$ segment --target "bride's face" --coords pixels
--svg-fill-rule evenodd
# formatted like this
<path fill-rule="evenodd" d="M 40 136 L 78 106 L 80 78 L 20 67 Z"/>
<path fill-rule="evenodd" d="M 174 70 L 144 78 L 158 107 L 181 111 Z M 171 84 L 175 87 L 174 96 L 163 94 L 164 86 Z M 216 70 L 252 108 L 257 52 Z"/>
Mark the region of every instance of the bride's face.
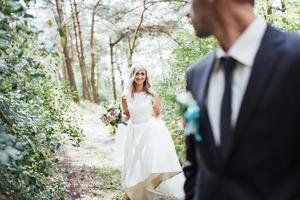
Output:
<path fill-rule="evenodd" d="M 146 70 L 144 69 L 140 69 L 135 73 L 134 80 L 135 84 L 140 85 L 144 83 L 146 79 Z"/>

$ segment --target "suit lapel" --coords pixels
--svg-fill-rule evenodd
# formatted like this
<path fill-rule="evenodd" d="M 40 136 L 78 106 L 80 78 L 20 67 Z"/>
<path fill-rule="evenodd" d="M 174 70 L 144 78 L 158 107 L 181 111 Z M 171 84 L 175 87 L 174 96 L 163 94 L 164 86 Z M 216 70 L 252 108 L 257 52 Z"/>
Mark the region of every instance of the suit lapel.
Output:
<path fill-rule="evenodd" d="M 268 84 L 271 77 L 277 66 L 277 61 L 280 57 L 277 46 L 281 43 L 281 36 L 278 31 L 274 29 L 270 26 L 268 26 L 264 36 L 260 47 L 258 51 L 254 62 L 253 67 L 247 87 L 245 94 L 243 98 L 239 114 L 233 135 L 233 138 L 229 147 L 225 153 L 225 161 L 228 159 L 234 148 L 237 144 L 249 122 L 257 104 L 259 100 L 262 95 L 264 90 Z"/>
<path fill-rule="evenodd" d="M 213 135 L 211 126 L 208 115 L 207 108 L 207 92 L 208 90 L 210 77 L 215 63 L 215 52 L 210 54 L 206 61 L 206 66 L 208 66 L 203 69 L 203 71 L 199 72 L 198 76 L 201 77 L 198 89 L 198 96 L 197 100 L 199 104 L 201 112 L 200 121 L 200 125 L 201 133 L 203 137 L 203 141 L 200 142 L 200 147 L 202 154 L 202 155 L 210 165 L 210 167 L 214 168 L 217 170 L 221 169 L 220 168 L 220 158 L 217 152 L 217 151 Z"/>
<path fill-rule="evenodd" d="M 215 56 L 215 52 L 212 52 L 207 58 L 206 65 L 208 66 L 202 69 L 204 70 L 197 72 L 202 74 L 197 74 L 198 77 L 202 77 L 200 80 L 199 87 L 196 87 L 199 89 L 198 94 L 197 100 L 200 104 L 201 107 L 203 105 L 206 95 L 206 91 L 208 87 L 209 81 L 210 76 L 214 65 Z"/>

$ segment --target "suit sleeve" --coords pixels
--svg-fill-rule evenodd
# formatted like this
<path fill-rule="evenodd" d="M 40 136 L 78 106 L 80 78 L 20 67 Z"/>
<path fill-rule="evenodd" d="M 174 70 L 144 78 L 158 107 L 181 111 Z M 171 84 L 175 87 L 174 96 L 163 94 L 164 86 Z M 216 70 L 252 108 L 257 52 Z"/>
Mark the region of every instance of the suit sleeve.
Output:
<path fill-rule="evenodd" d="M 186 158 L 187 160 L 184 169 L 183 169 L 186 180 L 184 185 L 185 197 L 186 200 L 192 200 L 194 196 L 195 191 L 196 179 L 197 175 L 197 171 L 198 167 L 197 166 L 197 162 L 195 152 L 195 141 L 193 135 L 190 135 L 185 137 L 186 154 Z M 190 78 L 189 71 L 188 71 L 186 79 L 187 85 L 186 83 L 187 91 L 190 91 Z"/>

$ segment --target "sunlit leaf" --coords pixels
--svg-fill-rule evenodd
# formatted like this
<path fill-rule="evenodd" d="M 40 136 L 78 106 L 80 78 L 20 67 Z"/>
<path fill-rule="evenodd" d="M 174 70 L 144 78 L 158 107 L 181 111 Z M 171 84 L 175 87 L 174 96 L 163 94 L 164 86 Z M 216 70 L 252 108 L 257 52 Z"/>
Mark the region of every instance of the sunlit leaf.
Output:
<path fill-rule="evenodd" d="M 5 164 L 8 162 L 9 156 L 5 153 L 7 152 L 4 152 L 0 150 L 0 166 L 1 164 Z"/>

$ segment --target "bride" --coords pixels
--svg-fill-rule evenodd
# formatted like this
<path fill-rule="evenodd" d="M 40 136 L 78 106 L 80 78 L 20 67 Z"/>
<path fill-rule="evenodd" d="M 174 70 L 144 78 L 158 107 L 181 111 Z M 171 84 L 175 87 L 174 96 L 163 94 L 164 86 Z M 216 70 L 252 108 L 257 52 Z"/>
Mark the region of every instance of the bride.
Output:
<path fill-rule="evenodd" d="M 132 200 L 153 200 L 176 199 L 184 199 L 184 194 L 183 190 L 184 178 L 181 166 L 180 166 L 173 142 L 169 132 L 164 122 L 158 118 L 160 114 L 160 104 L 157 96 L 150 87 L 149 79 L 147 75 L 147 70 L 143 67 L 134 67 L 131 73 L 129 88 L 122 97 L 122 106 L 125 120 L 129 122 L 127 126 L 120 124 L 116 133 L 116 144 L 121 156 L 123 168 L 122 171 L 123 183 L 122 183 L 125 193 L 126 198 Z"/>

